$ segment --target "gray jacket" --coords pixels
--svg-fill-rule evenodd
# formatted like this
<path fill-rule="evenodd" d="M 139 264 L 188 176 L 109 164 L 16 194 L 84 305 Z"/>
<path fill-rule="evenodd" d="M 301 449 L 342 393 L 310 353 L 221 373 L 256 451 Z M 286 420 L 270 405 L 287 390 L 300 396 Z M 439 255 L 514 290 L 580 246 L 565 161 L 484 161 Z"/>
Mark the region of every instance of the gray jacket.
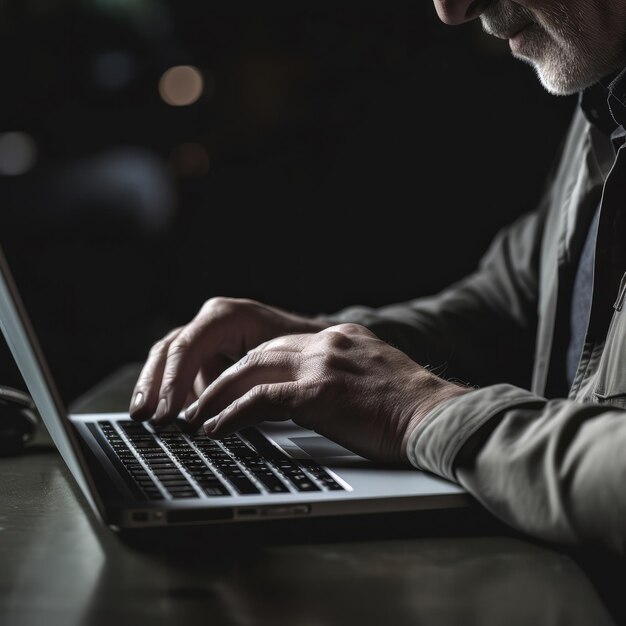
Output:
<path fill-rule="evenodd" d="M 624 304 L 625 279 L 620 286 L 620 274 L 626 270 L 611 252 L 615 245 L 615 211 L 626 199 L 626 153 L 622 147 L 616 152 L 610 139 L 591 124 L 578 108 L 539 207 L 499 233 L 475 273 L 437 295 L 375 309 L 361 306 L 347 308 L 330 317 L 337 322 L 358 322 L 447 378 L 456 378 L 472 384 L 472 391 L 437 408 L 422 421 L 409 440 L 408 456 L 415 467 L 460 483 L 493 514 L 519 530 L 556 543 L 601 545 L 624 554 L 626 548 L 626 308 Z M 565 357 L 569 328 L 569 309 L 575 265 L 598 202 L 603 201 L 598 236 L 591 321 L 574 383 L 569 390 L 565 382 Z"/>

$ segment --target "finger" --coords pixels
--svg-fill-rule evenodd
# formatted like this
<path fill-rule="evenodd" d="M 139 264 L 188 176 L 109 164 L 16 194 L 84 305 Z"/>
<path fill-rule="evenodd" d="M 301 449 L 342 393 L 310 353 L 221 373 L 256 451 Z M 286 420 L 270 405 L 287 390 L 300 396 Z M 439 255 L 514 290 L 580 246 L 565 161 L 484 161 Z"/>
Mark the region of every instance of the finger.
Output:
<path fill-rule="evenodd" d="M 188 395 L 193 392 L 194 382 L 199 373 L 202 359 L 202 347 L 197 339 L 197 335 L 192 328 L 186 327 L 170 344 L 168 348 L 160 388 L 158 394 L 158 402 L 154 416 L 154 425 L 163 425 L 174 419 L 181 410 Z"/>
<path fill-rule="evenodd" d="M 180 331 L 182 327 L 177 327 L 169 332 L 166 336 L 152 346 L 146 361 L 139 375 L 132 394 L 129 412 L 132 418 L 138 420 L 144 420 L 152 417 L 157 406 L 158 394 L 160 388 L 169 346 Z"/>
<path fill-rule="evenodd" d="M 193 388 L 196 399 L 200 397 L 210 384 L 225 370 L 233 364 L 233 360 L 217 354 L 214 359 L 207 364 L 203 364 L 193 383 Z"/>
<path fill-rule="evenodd" d="M 204 366 L 202 366 L 194 381 L 191 389 L 188 393 L 183 406 L 187 409 L 193 404 L 195 404 L 202 394 L 213 380 L 217 378 L 228 365 L 230 361 L 229 361 L 222 366 L 211 368 Z"/>
<path fill-rule="evenodd" d="M 220 351 L 220 346 L 229 335 L 228 320 L 217 317 L 208 321 L 206 317 L 197 317 L 180 332 L 169 345 L 160 388 L 157 408 L 154 417 L 155 424 L 160 426 L 170 422 L 178 416 L 183 407 L 185 399 L 192 390 L 198 375 L 204 372 L 215 376 L 224 369 L 224 358 Z"/>
<path fill-rule="evenodd" d="M 274 421 L 292 419 L 300 402 L 299 393 L 300 384 L 296 380 L 282 383 L 257 385 L 229 405 L 216 416 L 206 421 L 203 426 L 207 435 L 213 438 L 222 438 L 244 428 L 270 420 Z"/>
<path fill-rule="evenodd" d="M 250 352 L 238 362 L 223 372 L 203 393 L 196 404 L 189 407 L 186 413 L 187 420 L 194 426 L 198 427 L 202 421 L 217 414 L 257 385 L 288 382 L 293 380 L 301 359 L 300 353 L 291 352 L 255 351 Z"/>

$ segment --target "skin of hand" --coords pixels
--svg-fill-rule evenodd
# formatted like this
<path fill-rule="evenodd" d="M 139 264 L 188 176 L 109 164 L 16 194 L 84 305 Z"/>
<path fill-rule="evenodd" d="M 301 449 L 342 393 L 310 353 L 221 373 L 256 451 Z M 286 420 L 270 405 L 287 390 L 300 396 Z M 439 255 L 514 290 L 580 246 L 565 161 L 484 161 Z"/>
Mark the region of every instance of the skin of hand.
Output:
<path fill-rule="evenodd" d="M 142 404 L 130 406 L 134 419 L 147 419 L 164 397 L 167 410 L 157 411 L 156 424 L 167 424 L 187 405 L 186 416 L 192 428 L 203 426 L 209 437 L 218 438 L 262 421 L 292 419 L 295 423 L 315 431 L 366 458 L 387 463 L 405 463 L 408 438 L 420 419 L 441 402 L 471 390 L 437 377 L 395 348 L 384 342 L 364 327 L 353 323 L 328 326 L 327 322 L 294 316 L 249 300 L 209 300 L 189 325 L 174 330 L 153 348 L 136 385 L 135 394 L 141 393 Z M 195 396 L 199 398 L 190 404 L 185 401 Z"/>
<path fill-rule="evenodd" d="M 299 316 L 252 300 L 221 297 L 215 297 L 206 301 L 195 316 L 188 324 L 175 328 L 152 346 L 134 388 L 129 411 L 133 419 L 144 420 L 154 417 L 156 423 L 171 421 L 185 407 L 196 400 L 209 384 L 227 368 L 235 363 L 249 351 L 265 341 L 283 335 L 316 332 L 330 326 L 329 322 L 318 319 Z"/>

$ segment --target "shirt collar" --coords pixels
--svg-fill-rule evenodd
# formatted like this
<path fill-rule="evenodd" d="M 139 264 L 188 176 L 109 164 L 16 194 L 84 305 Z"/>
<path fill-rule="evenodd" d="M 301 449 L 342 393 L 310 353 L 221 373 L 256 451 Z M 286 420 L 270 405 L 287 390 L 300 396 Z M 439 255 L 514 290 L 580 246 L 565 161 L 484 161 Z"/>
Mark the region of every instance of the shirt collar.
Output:
<path fill-rule="evenodd" d="M 609 137 L 619 134 L 623 135 L 626 124 L 626 67 L 605 77 L 580 93 L 580 105 L 589 122 L 596 126 Z"/>

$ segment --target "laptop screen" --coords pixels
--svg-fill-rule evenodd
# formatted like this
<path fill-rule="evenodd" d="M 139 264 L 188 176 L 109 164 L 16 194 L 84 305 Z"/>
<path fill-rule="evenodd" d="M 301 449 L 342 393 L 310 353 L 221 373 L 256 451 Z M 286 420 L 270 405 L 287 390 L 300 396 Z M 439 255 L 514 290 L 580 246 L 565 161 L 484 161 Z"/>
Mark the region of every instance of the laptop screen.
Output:
<path fill-rule="evenodd" d="M 58 393 L 35 334 L 14 281 L 4 254 L 0 248 L 0 325 L 3 335 L 31 396 L 52 439 L 94 511 L 101 516 L 101 504 L 90 485 L 91 481 L 78 441 L 75 436 Z"/>

